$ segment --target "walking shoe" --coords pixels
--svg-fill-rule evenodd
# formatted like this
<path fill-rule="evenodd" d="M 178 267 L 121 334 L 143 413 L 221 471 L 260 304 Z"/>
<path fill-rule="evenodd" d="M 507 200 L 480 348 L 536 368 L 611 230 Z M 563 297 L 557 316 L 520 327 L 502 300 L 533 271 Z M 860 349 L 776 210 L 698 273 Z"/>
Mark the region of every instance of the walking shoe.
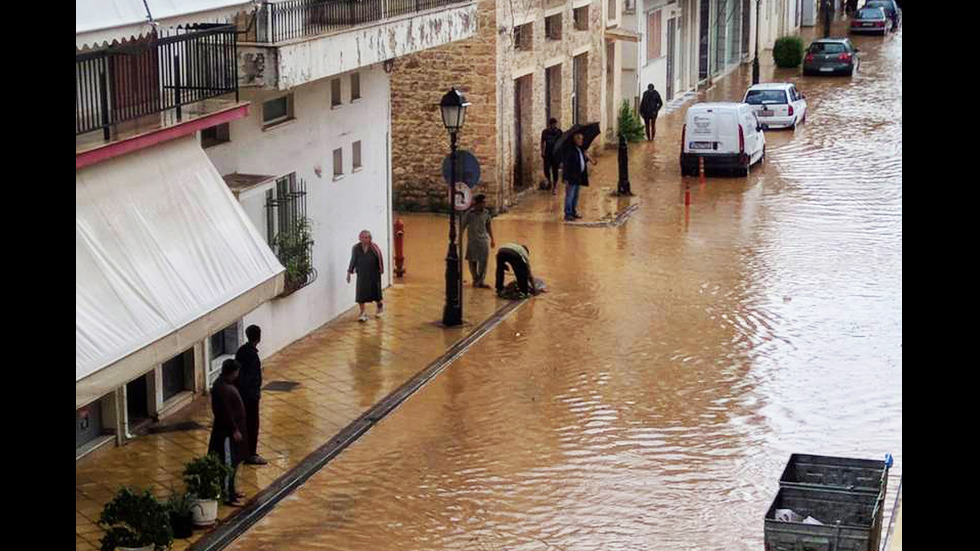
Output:
<path fill-rule="evenodd" d="M 582 219 L 583 217 L 583 216 L 577 213 L 574 213 L 573 216 L 574 219 Z"/>
<path fill-rule="evenodd" d="M 237 499 L 230 499 L 225 501 L 224 502 L 225 505 L 231 507 L 242 507 L 243 503 Z"/>
<path fill-rule="evenodd" d="M 384 312 L 384 308 L 383 306 L 378 308 L 376 314 L 376 318 L 380 318 L 383 316 Z"/>
<path fill-rule="evenodd" d="M 249 458 L 244 461 L 246 464 L 253 465 L 264 465 L 268 464 L 267 460 L 256 454 Z"/>
<path fill-rule="evenodd" d="M 368 316 L 366 312 L 360 315 L 358 319 L 359 322 L 365 322 L 368 320 Z"/>

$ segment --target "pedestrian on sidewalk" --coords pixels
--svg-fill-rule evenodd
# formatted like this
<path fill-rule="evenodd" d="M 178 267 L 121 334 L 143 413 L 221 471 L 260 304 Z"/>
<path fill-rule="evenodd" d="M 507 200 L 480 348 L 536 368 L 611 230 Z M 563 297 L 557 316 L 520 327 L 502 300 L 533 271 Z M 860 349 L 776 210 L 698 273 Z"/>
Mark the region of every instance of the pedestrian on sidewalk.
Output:
<path fill-rule="evenodd" d="M 256 325 L 249 325 L 245 331 L 247 342 L 236 351 L 235 360 L 241 365 L 241 370 L 236 382 L 236 386 L 239 392 L 245 408 L 246 416 L 246 434 L 248 445 L 246 458 L 244 462 L 251 465 L 264 465 L 268 462 L 257 453 L 257 446 L 259 430 L 259 407 L 262 383 L 262 372 L 261 363 L 257 350 L 257 346 L 261 340 L 261 328 Z"/>
<path fill-rule="evenodd" d="M 531 270 L 529 256 L 529 248 L 525 245 L 513 243 L 508 243 L 501 246 L 497 253 L 496 260 L 496 291 L 499 296 L 504 292 L 504 274 L 508 264 L 515 276 L 520 291 L 526 295 L 537 295 L 538 291 Z"/>
<path fill-rule="evenodd" d="M 353 246 L 351 258 L 347 274 L 347 283 L 350 284 L 351 274 L 357 272 L 356 299 L 360 309 L 359 321 L 364 322 L 369 319 L 365 308 L 366 303 L 373 302 L 377 303 L 376 317 L 380 318 L 383 314 L 384 309 L 381 282 L 381 276 L 383 272 L 383 256 L 379 247 L 373 243 L 371 234 L 367 229 L 359 233 L 359 242 Z"/>
<path fill-rule="evenodd" d="M 572 221 L 583 217 L 576 212 L 580 188 L 589 186 L 588 163 L 597 164 L 594 160 L 589 157 L 582 147 L 585 138 L 581 132 L 573 134 L 573 146 L 567 148 L 567 154 L 563 161 L 563 177 L 566 183 L 565 214 L 564 221 Z"/>
<path fill-rule="evenodd" d="M 656 122 L 659 110 L 663 107 L 663 102 L 659 92 L 655 90 L 654 86 L 651 82 L 643 95 L 640 106 L 640 116 L 644 119 L 646 134 L 648 141 L 652 141 L 655 137 L 656 131 Z"/>
<path fill-rule="evenodd" d="M 553 195 L 557 195 L 557 188 L 559 180 L 559 160 L 555 158 L 554 151 L 554 146 L 562 134 L 562 130 L 558 126 L 558 120 L 555 118 L 551 118 L 548 123 L 548 127 L 542 132 L 541 141 L 541 152 L 546 182 L 551 190 Z"/>
<path fill-rule="evenodd" d="M 475 197 L 473 207 L 464 215 L 461 227 L 461 233 L 466 232 L 468 237 L 465 257 L 468 262 L 471 275 L 473 279 L 473 288 L 491 288 L 484 281 L 486 273 L 490 248 L 496 248 L 491 225 L 491 214 L 485 205 L 485 195 L 481 194 Z"/>
<path fill-rule="evenodd" d="M 227 359 L 223 362 L 221 374 L 211 388 L 211 403 L 214 420 L 207 453 L 217 455 L 221 461 L 231 468 L 231 473 L 225 478 L 224 489 L 225 505 L 240 506 L 240 499 L 245 496 L 235 490 L 235 479 L 238 466 L 247 453 L 248 443 L 246 436 L 246 416 L 244 404 L 235 383 L 241 367 L 237 360 Z"/>

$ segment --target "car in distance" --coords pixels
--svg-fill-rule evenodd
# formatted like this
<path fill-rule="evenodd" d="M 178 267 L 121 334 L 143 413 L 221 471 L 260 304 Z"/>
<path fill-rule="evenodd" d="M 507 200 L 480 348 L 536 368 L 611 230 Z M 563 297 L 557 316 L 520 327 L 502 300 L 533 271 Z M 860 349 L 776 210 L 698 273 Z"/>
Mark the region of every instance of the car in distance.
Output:
<path fill-rule="evenodd" d="M 866 7 L 859 10 L 851 21 L 850 30 L 851 33 L 879 33 L 883 36 L 887 34 L 893 27 L 892 20 L 886 16 L 885 11 L 881 8 L 868 8 Z"/>
<path fill-rule="evenodd" d="M 764 129 L 768 129 L 780 127 L 793 129 L 798 124 L 804 122 L 806 116 L 807 106 L 804 95 L 797 90 L 795 84 L 789 83 L 765 83 L 751 86 L 747 91 L 742 101 L 749 105 Z"/>
<path fill-rule="evenodd" d="M 803 75 L 822 74 L 840 74 L 851 75 L 859 68 L 859 60 L 857 56 L 858 49 L 852 44 L 848 38 L 826 38 L 813 41 L 806 51 L 803 62 Z"/>

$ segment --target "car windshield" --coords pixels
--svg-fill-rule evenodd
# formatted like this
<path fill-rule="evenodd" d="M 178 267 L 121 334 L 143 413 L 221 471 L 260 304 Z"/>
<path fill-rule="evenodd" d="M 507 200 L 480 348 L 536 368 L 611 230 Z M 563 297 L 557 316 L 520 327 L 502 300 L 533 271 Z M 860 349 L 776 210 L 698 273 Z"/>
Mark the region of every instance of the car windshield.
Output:
<path fill-rule="evenodd" d="M 823 54 L 829 54 L 842 53 L 846 51 L 845 47 L 842 43 L 828 42 L 821 43 L 815 43 L 811 44 L 810 50 L 812 53 Z"/>
<path fill-rule="evenodd" d="M 783 104 L 787 103 L 785 91 L 781 90 L 749 90 L 744 103 L 755 105 L 759 105 L 765 103 L 770 103 Z"/>
<path fill-rule="evenodd" d="M 857 14 L 857 19 L 884 19 L 884 13 L 883 9 L 879 8 L 865 8 L 860 10 Z"/>

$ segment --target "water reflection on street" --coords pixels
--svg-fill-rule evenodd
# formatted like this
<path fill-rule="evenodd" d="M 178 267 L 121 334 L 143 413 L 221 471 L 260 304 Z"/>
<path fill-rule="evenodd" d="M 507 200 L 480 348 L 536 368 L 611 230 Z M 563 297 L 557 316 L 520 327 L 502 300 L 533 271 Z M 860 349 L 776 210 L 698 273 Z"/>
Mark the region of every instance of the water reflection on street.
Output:
<path fill-rule="evenodd" d="M 902 36 L 884 38 L 855 38 L 864 64 L 853 78 L 804 77 L 763 66 L 763 80 L 793 81 L 808 96 L 808 121 L 795 131 L 768 131 L 766 163 L 744 178 L 689 179 L 694 204 L 685 216 L 678 153 L 684 109 L 660 118 L 656 142 L 631 148 L 631 177 L 640 207 L 625 225 L 611 229 L 562 225 L 560 198 L 537 192 L 493 223 L 497 240 L 529 243 L 535 275 L 548 281 L 551 292 L 528 303 L 232 545 L 229 549 L 458 550 L 757 550 L 762 547 L 763 517 L 775 494 L 781 469 L 792 451 L 879 459 L 888 451 L 896 457 L 895 477 L 902 467 Z M 604 155 L 582 206 L 588 218 L 624 207 L 603 194 L 616 186 L 615 153 Z M 443 222 L 433 217 L 407 216 L 412 240 L 431 240 L 431 257 L 410 260 L 438 266 L 445 249 Z M 705 100 L 740 100 L 752 73 L 748 65 L 707 93 Z M 364 377 L 364 400 L 374 400 L 376 382 Z"/>

